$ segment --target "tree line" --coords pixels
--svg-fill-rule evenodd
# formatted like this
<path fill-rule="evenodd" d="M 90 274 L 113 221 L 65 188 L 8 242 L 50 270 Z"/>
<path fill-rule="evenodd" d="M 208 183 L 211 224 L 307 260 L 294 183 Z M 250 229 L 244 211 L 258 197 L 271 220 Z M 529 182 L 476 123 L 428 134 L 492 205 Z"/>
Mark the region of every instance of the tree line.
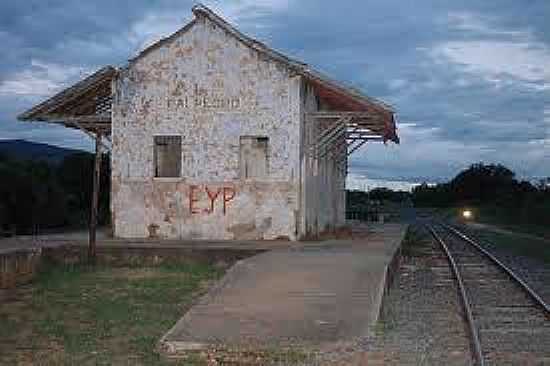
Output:
<path fill-rule="evenodd" d="M 388 202 L 401 203 L 410 199 L 411 193 L 404 191 L 397 191 L 384 187 L 377 187 L 367 192 L 358 190 L 346 190 L 346 207 L 349 209 L 365 209 L 372 205 L 375 202 Z"/>
<path fill-rule="evenodd" d="M 487 215 L 497 218 L 501 221 L 518 224 L 526 224 L 546 226 L 550 226 L 550 178 L 542 179 L 537 182 L 531 182 L 517 179 L 514 172 L 500 164 L 490 164 L 478 163 L 472 165 L 467 169 L 461 172 L 448 182 L 432 185 L 425 183 L 414 188 L 412 192 L 412 199 L 416 207 L 437 207 L 442 208 L 466 206 L 477 208 Z"/>
<path fill-rule="evenodd" d="M 0 232 L 13 232 L 19 235 L 37 233 L 42 233 L 61 228 L 83 228 L 88 224 L 90 215 L 90 205 L 92 193 L 92 182 L 94 163 L 94 154 L 83 152 L 69 155 L 59 164 L 44 161 L 28 160 L 23 160 L 0 154 Z M 109 223 L 110 165 L 108 156 L 104 156 L 101 177 L 101 188 L 99 200 L 99 223 L 104 225 Z"/>

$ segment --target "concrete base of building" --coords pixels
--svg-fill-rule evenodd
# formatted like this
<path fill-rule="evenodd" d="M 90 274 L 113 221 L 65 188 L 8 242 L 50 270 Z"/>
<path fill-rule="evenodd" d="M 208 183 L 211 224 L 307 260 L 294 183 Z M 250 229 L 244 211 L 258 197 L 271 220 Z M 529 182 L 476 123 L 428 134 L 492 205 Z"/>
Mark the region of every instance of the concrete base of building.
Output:
<path fill-rule="evenodd" d="M 308 242 L 290 247 L 275 249 L 237 262 L 217 285 L 183 316 L 160 340 L 160 349 L 169 357 L 185 356 L 189 351 L 212 348 L 248 349 L 252 347 L 262 348 L 303 346 L 309 349 L 329 349 L 368 336 L 379 318 L 384 294 L 398 265 L 401 243 L 406 233 L 406 225 L 394 224 L 369 225 L 364 234 L 351 239 L 338 239 L 319 242 Z"/>

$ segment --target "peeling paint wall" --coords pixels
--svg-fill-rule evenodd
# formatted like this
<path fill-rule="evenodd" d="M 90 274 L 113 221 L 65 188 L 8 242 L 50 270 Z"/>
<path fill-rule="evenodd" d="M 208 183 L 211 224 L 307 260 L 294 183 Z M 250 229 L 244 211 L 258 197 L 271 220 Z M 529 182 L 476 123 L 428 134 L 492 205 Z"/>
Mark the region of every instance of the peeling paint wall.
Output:
<path fill-rule="evenodd" d="M 164 238 L 226 239 L 273 239 L 283 237 L 296 240 L 299 220 L 300 136 L 301 107 L 300 98 L 301 78 L 291 75 L 286 67 L 264 58 L 204 18 L 198 18 L 196 23 L 184 33 L 139 58 L 120 74 L 114 85 L 112 136 L 112 201 L 114 236 L 127 238 L 155 237 Z M 239 172 L 239 148 L 241 136 L 268 136 L 268 171 L 265 177 L 241 178 Z M 154 178 L 154 137 L 163 135 L 182 135 L 181 178 Z"/>

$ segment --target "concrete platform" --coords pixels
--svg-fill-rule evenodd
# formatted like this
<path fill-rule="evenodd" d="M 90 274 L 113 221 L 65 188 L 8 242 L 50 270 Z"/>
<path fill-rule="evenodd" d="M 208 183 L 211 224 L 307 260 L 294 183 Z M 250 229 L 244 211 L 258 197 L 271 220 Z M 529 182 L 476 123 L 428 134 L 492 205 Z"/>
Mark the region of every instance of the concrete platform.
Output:
<path fill-rule="evenodd" d="M 182 352 L 222 345 L 229 348 L 242 347 L 273 347 L 298 346 L 321 348 L 367 336 L 378 319 L 385 289 L 397 260 L 400 246 L 406 231 L 406 225 L 386 224 L 379 226 L 369 226 L 360 239 L 302 243 L 289 247 L 272 250 L 241 261 L 234 265 L 217 285 L 182 317 L 160 340 L 160 347 L 168 356 L 176 356 Z"/>

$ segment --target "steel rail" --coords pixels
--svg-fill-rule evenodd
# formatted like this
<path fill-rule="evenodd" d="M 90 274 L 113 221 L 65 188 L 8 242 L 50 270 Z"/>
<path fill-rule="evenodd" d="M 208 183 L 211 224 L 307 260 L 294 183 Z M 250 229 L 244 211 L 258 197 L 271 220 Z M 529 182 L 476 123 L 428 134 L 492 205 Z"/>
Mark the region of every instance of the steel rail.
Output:
<path fill-rule="evenodd" d="M 479 244 L 474 240 L 455 228 L 451 226 L 444 223 L 439 223 L 451 232 L 467 242 L 487 257 L 493 262 L 502 270 L 506 273 L 517 283 L 521 286 L 523 290 L 527 292 L 535 302 L 543 308 L 547 317 L 550 316 L 550 305 L 545 302 L 526 282 L 517 275 L 507 266 Z"/>
<path fill-rule="evenodd" d="M 459 287 L 462 301 L 466 315 L 468 326 L 470 330 L 472 341 L 474 348 L 474 356 L 479 366 L 483 366 L 485 365 L 480 341 L 477 327 L 475 323 L 471 306 L 468 298 L 463 280 L 457 265 L 446 244 L 430 225 L 426 224 L 428 230 L 440 245 L 444 252 L 448 260 L 453 272 L 455 278 Z"/>

